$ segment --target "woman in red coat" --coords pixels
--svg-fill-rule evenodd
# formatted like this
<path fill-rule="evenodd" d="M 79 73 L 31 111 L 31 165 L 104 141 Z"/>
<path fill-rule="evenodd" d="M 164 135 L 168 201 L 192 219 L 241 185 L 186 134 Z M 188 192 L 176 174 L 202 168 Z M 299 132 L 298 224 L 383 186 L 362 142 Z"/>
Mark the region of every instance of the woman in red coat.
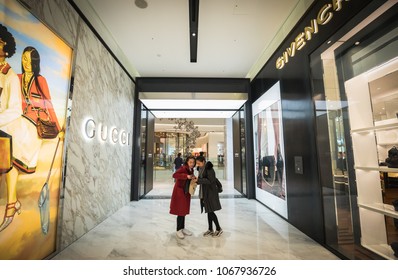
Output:
<path fill-rule="evenodd" d="M 188 156 L 185 162 L 173 175 L 176 180 L 173 190 L 170 205 L 170 214 L 177 215 L 177 229 L 176 236 L 181 239 L 183 239 L 185 235 L 193 235 L 189 230 L 185 229 L 185 217 L 190 211 L 190 206 L 191 194 L 184 192 L 184 188 L 187 181 L 188 180 L 196 178 L 193 174 L 194 170 L 193 169 L 195 165 L 195 158 L 192 156 Z"/>

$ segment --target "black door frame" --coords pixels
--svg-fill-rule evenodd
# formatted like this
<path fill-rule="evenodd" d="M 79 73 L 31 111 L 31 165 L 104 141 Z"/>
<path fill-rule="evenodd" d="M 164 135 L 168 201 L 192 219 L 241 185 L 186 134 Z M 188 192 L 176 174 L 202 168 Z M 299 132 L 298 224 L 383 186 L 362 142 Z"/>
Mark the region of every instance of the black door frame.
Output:
<path fill-rule="evenodd" d="M 133 151 L 131 190 L 131 200 L 136 201 L 140 199 L 139 191 L 140 185 L 140 173 L 136 170 L 140 170 L 141 160 L 141 152 L 140 148 L 141 142 L 141 107 L 142 103 L 139 99 L 139 92 L 162 92 L 166 94 L 169 92 L 210 92 L 218 93 L 222 92 L 237 93 L 248 93 L 248 102 L 244 104 L 245 119 L 246 151 L 248 159 L 252 158 L 254 154 L 253 147 L 250 143 L 253 143 L 252 127 L 252 122 L 250 88 L 250 80 L 245 78 L 148 78 L 140 78 L 136 79 L 137 86 L 136 87 L 134 107 Z M 252 160 L 246 160 L 247 180 L 247 198 L 255 198 L 254 181 L 254 165 Z"/>

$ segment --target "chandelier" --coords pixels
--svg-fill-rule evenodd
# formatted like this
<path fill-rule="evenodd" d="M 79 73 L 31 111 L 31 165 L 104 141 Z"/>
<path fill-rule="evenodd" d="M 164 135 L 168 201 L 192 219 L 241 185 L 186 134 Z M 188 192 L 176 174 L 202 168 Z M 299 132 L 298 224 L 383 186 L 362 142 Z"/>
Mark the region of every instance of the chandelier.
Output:
<path fill-rule="evenodd" d="M 195 123 L 191 120 L 189 121 L 185 118 L 176 118 L 178 119 L 172 118 L 170 118 L 167 120 L 174 121 L 175 125 L 173 128 L 177 131 L 184 133 L 187 133 L 186 143 L 187 153 L 189 149 L 191 149 L 195 148 L 197 138 L 201 136 L 201 134 L 199 131 L 198 126 L 195 126 Z"/>

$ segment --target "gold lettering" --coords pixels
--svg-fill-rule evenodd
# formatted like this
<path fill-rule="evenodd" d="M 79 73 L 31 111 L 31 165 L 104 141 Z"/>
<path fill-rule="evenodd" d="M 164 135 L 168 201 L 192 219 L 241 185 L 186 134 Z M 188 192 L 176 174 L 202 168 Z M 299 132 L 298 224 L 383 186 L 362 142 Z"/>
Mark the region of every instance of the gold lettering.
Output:
<path fill-rule="evenodd" d="M 304 31 L 305 33 L 305 37 L 307 41 L 311 40 L 312 38 L 312 34 L 317 34 L 318 32 L 318 24 L 316 19 L 312 19 L 311 22 L 311 26 L 309 26 L 305 27 Z"/>
<path fill-rule="evenodd" d="M 305 34 L 306 33 L 302 32 L 295 38 L 295 41 L 297 46 L 297 50 L 301 50 L 306 44 L 304 37 L 305 39 Z"/>
<path fill-rule="evenodd" d="M 284 67 L 285 63 L 283 57 L 279 57 L 276 62 L 276 68 L 278 69 L 282 69 Z"/>
<path fill-rule="evenodd" d="M 340 11 L 342 8 L 342 3 L 343 1 L 347 2 L 350 0 L 335 0 L 331 1 L 333 2 L 333 10 L 336 11 Z"/>
<path fill-rule="evenodd" d="M 307 41 L 311 41 L 313 34 L 317 34 L 319 29 L 319 25 L 325 25 L 330 22 L 333 16 L 333 11 L 338 11 L 342 10 L 343 6 L 343 2 L 348 2 L 351 0 L 332 0 L 332 4 L 327 4 L 322 7 L 319 11 L 316 19 L 312 19 L 310 22 L 311 25 L 304 28 L 304 32 L 299 33 L 291 44 L 276 61 L 276 69 L 282 69 L 289 61 L 289 56 L 294 58 L 296 51 L 303 49 L 302 48 L 306 45 Z"/>
<path fill-rule="evenodd" d="M 290 57 L 294 57 L 295 56 L 296 48 L 296 42 L 292 42 L 290 48 L 289 46 L 286 50 L 288 54 Z"/>
<path fill-rule="evenodd" d="M 289 55 L 287 51 L 284 51 L 283 53 L 283 57 L 286 64 L 287 63 L 289 62 Z"/>
<path fill-rule="evenodd" d="M 317 19 L 318 24 L 323 25 L 327 24 L 331 19 L 332 19 L 333 15 L 331 12 L 327 12 L 332 8 L 332 5 L 330 4 L 325 4 L 321 9 L 318 14 Z"/>

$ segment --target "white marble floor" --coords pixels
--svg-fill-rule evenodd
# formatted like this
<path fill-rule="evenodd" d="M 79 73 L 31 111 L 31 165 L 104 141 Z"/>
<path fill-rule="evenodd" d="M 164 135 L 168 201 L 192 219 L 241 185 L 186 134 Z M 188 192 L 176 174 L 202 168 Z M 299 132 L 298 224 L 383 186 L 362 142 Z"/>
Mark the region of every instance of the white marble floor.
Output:
<path fill-rule="evenodd" d="M 191 214 L 186 217 L 186 227 L 195 234 L 182 240 L 175 238 L 176 216 L 169 215 L 169 207 L 170 199 L 143 199 L 137 202 L 132 202 L 125 206 L 85 235 L 54 257 L 54 259 L 61 260 L 91 259 L 98 260 L 128 260 L 132 259 L 141 260 L 209 259 L 230 260 L 244 259 L 249 260 L 294 260 L 299 259 L 322 260 L 327 259 L 332 260 L 339 259 L 333 254 L 291 225 L 257 201 L 244 198 L 235 198 L 231 197 L 220 199 L 223 209 L 216 212 L 224 233 L 220 238 L 203 237 L 202 233 L 207 229 L 207 215 L 200 213 L 199 200 L 194 197 L 191 202 Z M 225 189 L 225 193 L 234 194 L 234 189 L 227 185 Z M 163 193 L 170 192 L 164 184 Z"/>

